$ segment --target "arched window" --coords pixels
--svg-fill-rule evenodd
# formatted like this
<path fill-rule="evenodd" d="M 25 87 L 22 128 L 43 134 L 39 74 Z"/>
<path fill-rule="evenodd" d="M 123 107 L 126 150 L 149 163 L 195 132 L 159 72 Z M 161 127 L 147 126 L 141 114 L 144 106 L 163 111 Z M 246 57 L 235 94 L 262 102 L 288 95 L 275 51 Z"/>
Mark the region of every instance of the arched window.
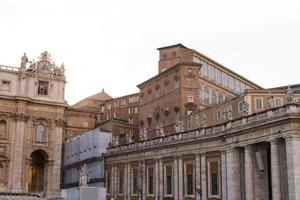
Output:
<path fill-rule="evenodd" d="M 204 103 L 209 104 L 210 104 L 210 91 L 208 87 L 206 87 L 208 86 L 204 87 L 203 96 Z"/>
<path fill-rule="evenodd" d="M 217 101 L 217 94 L 215 90 L 213 90 L 211 94 L 211 103 L 216 103 Z"/>
<path fill-rule="evenodd" d="M 4 182 L 4 166 L 1 162 L 0 165 L 0 182 Z"/>
<path fill-rule="evenodd" d="M 1 122 L 0 120 L 0 140 L 2 137 L 2 139 L 6 137 L 6 133 L 7 125 L 6 121 L 2 120 Z"/>
<path fill-rule="evenodd" d="M 41 143 L 45 142 L 45 127 L 42 123 L 38 123 L 37 127 L 36 128 L 36 134 L 35 141 L 37 142 L 41 142 Z"/>

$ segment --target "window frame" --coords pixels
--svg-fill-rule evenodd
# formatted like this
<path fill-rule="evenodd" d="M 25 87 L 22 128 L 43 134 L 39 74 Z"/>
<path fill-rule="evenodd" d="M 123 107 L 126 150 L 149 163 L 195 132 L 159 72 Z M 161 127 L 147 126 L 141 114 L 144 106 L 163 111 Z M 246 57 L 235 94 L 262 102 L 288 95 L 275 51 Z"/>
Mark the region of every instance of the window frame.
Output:
<path fill-rule="evenodd" d="M 42 80 L 38 80 L 38 83 L 37 94 L 43 96 L 49 96 L 49 82 L 47 81 Z M 44 84 L 48 86 L 45 88 L 43 86 L 43 88 L 40 86 Z M 42 93 L 47 93 L 45 94 Z"/>
<path fill-rule="evenodd" d="M 195 176 L 195 162 L 191 160 L 189 161 L 184 162 L 184 196 L 187 197 L 195 197 L 195 189 L 196 191 L 195 184 L 196 183 Z M 192 194 L 187 194 L 188 190 L 188 179 L 187 181 L 188 176 L 187 169 L 187 165 L 193 165 L 192 180 Z"/>
<path fill-rule="evenodd" d="M 166 163 L 164 166 L 164 196 L 167 197 L 173 197 L 174 195 L 174 173 L 173 164 L 171 163 Z M 171 167 L 172 171 L 171 176 L 171 194 L 167 194 L 168 190 L 167 179 L 167 167 Z"/>
<path fill-rule="evenodd" d="M 147 166 L 147 175 L 146 190 L 146 195 L 152 197 L 154 197 L 155 193 L 155 169 L 154 165 L 151 165 Z M 149 193 L 149 170 L 151 167 L 153 171 L 152 174 L 153 172 L 152 179 L 153 179 L 152 182 L 153 180 L 152 187 L 153 193 Z"/>
<path fill-rule="evenodd" d="M 208 179 L 207 177 L 208 185 L 208 198 L 221 198 L 221 171 L 220 162 L 220 158 L 208 158 L 207 161 L 207 175 Z M 218 185 L 218 195 L 212 195 L 211 192 L 212 194 L 211 188 L 212 190 L 211 185 L 211 176 L 210 163 L 213 162 L 217 162 L 218 164 L 218 172 L 217 176 L 218 182 L 217 181 Z"/>
<path fill-rule="evenodd" d="M 264 108 L 264 99 L 261 97 L 255 97 L 255 110 L 258 111 L 262 111 Z M 256 101 L 261 100 L 261 107 L 259 110 L 258 106 L 257 108 L 258 102 Z"/>

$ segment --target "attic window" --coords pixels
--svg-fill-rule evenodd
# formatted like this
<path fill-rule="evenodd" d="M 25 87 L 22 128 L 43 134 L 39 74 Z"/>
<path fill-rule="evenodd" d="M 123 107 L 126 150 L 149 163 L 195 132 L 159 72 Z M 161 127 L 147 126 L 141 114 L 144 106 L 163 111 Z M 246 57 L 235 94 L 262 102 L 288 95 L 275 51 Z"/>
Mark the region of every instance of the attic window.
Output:
<path fill-rule="evenodd" d="M 10 89 L 10 81 L 6 80 L 2 80 L 1 88 L 2 90 L 6 90 L 9 91 Z"/>
<path fill-rule="evenodd" d="M 38 94 L 43 95 L 48 95 L 48 82 L 44 81 L 39 81 L 38 84 Z"/>

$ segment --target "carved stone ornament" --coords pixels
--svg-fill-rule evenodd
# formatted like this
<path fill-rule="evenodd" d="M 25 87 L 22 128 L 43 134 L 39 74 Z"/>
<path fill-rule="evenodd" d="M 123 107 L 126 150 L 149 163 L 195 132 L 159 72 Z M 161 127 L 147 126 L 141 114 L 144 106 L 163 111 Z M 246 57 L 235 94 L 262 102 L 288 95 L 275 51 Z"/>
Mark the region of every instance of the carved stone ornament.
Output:
<path fill-rule="evenodd" d="M 143 141 L 148 140 L 148 129 L 146 128 L 141 128 L 139 134 L 140 141 Z"/>
<path fill-rule="evenodd" d="M 47 51 L 43 51 L 39 57 L 37 62 L 33 61 L 30 61 L 30 65 L 26 71 L 32 74 L 37 74 L 37 73 L 50 76 L 56 78 L 64 78 L 65 76 L 65 67 L 63 63 L 61 66 L 61 67 L 56 66 L 56 64 L 52 61 L 51 56 Z"/>
<path fill-rule="evenodd" d="M 67 126 L 66 125 L 66 121 L 62 119 L 55 119 L 55 122 L 56 126 L 63 127 Z"/>
<path fill-rule="evenodd" d="M 129 144 L 133 143 L 133 135 L 130 131 L 130 133 L 126 133 L 126 143 Z"/>
<path fill-rule="evenodd" d="M 19 121 L 25 121 L 29 119 L 30 115 L 26 113 L 23 113 L 15 112 L 11 114 L 12 117 Z"/>
<path fill-rule="evenodd" d="M 244 116 L 248 115 L 249 111 L 249 104 L 245 101 L 242 102 L 242 107 Z"/>
<path fill-rule="evenodd" d="M 182 120 L 178 120 L 175 125 L 175 132 L 178 133 L 183 132 L 184 131 L 183 122 Z"/>

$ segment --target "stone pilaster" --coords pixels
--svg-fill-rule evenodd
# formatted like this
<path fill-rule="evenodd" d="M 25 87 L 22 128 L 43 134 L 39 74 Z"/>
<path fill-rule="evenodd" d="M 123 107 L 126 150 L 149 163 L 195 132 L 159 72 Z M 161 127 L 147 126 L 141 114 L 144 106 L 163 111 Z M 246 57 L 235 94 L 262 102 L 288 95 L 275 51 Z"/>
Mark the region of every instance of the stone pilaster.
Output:
<path fill-rule="evenodd" d="M 130 163 L 128 163 L 127 168 L 127 181 L 129 181 L 125 184 L 127 184 L 127 194 L 126 193 L 125 197 L 127 196 L 127 199 L 130 200 L 131 198 L 131 167 Z"/>
<path fill-rule="evenodd" d="M 206 167 L 206 154 L 201 154 L 201 200 L 207 200 L 207 180 L 206 176 L 207 172 Z"/>
<path fill-rule="evenodd" d="M 201 200 L 201 196 L 200 192 L 201 186 L 201 167 L 200 154 L 195 154 L 195 171 L 196 187 L 195 196 L 196 194 L 196 200 Z"/>
<path fill-rule="evenodd" d="M 272 189 L 272 200 L 281 200 L 281 191 L 280 182 L 281 184 L 280 177 L 280 172 L 279 153 L 279 141 L 277 140 L 273 140 L 270 142 L 271 156 L 271 171 Z"/>
<path fill-rule="evenodd" d="M 160 198 L 158 199 L 162 200 L 164 196 L 164 166 L 163 159 L 159 159 L 159 196 Z"/>
<path fill-rule="evenodd" d="M 25 162 L 24 157 L 24 148 L 25 130 L 26 126 L 25 121 L 26 123 L 27 117 L 22 113 L 14 113 L 16 114 L 12 117 L 15 117 L 16 123 L 16 129 L 15 134 L 13 137 L 13 141 L 14 141 L 13 145 L 12 162 L 12 172 L 11 170 L 12 176 L 12 192 L 22 192 L 22 179 L 25 178 L 23 168 L 23 163 Z"/>
<path fill-rule="evenodd" d="M 146 170 L 146 164 L 144 160 L 143 163 L 143 183 L 142 181 L 143 185 L 142 183 L 143 191 L 143 198 L 141 199 L 146 200 L 147 192 L 147 187 L 146 189 L 147 185 L 146 183 L 147 179 L 147 170 L 146 172 L 147 168 Z"/>
<path fill-rule="evenodd" d="M 231 149 L 226 152 L 227 164 L 227 194 L 228 192 L 227 197 L 230 200 L 240 200 L 241 198 L 240 190 L 241 192 L 240 183 L 240 167 L 239 150 L 237 149 Z"/>
<path fill-rule="evenodd" d="M 178 188 L 179 190 L 178 185 L 178 161 L 177 157 L 174 157 L 173 165 L 174 171 L 174 200 L 179 200 L 178 195 Z"/>
<path fill-rule="evenodd" d="M 159 159 L 156 159 L 155 162 L 155 200 L 159 200 Z"/>
<path fill-rule="evenodd" d="M 184 182 L 183 182 L 184 180 L 183 173 L 184 175 L 183 170 L 184 172 L 183 167 L 183 161 L 182 156 L 179 156 L 178 159 L 178 197 L 179 199 L 183 199 L 184 193 L 183 195 L 184 191 Z"/>
<path fill-rule="evenodd" d="M 255 198 L 254 184 L 253 169 L 253 147 L 250 145 L 249 145 L 245 147 L 245 184 L 245 190 L 246 200 L 254 200 Z"/>
<path fill-rule="evenodd" d="M 286 156 L 287 164 L 288 188 L 288 192 L 289 200 L 300 200 L 300 161 L 299 157 L 300 153 L 300 138 L 287 138 L 286 141 Z"/>
<path fill-rule="evenodd" d="M 141 190 L 141 195 L 140 193 L 139 197 L 141 200 L 145 200 L 146 198 L 146 168 L 145 161 L 140 161 L 139 163 L 140 175 L 139 173 L 140 181 L 139 187 Z"/>
<path fill-rule="evenodd" d="M 226 153 L 225 151 L 221 153 L 221 176 L 222 192 L 222 200 L 226 200 L 227 198 L 227 176 L 226 159 Z"/>
<path fill-rule="evenodd" d="M 58 123 L 56 123 L 56 126 L 54 130 L 55 130 L 52 134 L 51 142 L 53 142 L 53 148 L 54 146 L 53 152 L 53 156 L 52 175 L 52 186 L 51 191 L 52 189 L 50 196 L 55 196 L 60 194 L 60 183 L 61 173 L 60 175 L 61 169 L 61 154 L 62 150 L 63 134 L 63 128 L 62 124 Z"/>

